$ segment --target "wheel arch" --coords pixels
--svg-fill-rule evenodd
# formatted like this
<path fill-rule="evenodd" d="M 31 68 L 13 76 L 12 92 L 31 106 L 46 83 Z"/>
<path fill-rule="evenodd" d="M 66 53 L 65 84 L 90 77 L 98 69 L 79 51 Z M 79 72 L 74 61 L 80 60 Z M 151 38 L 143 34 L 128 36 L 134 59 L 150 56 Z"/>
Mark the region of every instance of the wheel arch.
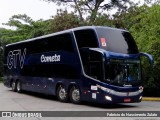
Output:
<path fill-rule="evenodd" d="M 11 78 L 10 81 L 9 85 L 10 83 L 10 87 L 12 87 L 12 84 L 14 80 L 15 79 Z"/>
<path fill-rule="evenodd" d="M 55 96 L 57 94 L 57 90 L 60 85 L 64 85 L 63 86 L 65 85 L 61 82 L 57 82 L 57 83 L 55 87 Z"/>

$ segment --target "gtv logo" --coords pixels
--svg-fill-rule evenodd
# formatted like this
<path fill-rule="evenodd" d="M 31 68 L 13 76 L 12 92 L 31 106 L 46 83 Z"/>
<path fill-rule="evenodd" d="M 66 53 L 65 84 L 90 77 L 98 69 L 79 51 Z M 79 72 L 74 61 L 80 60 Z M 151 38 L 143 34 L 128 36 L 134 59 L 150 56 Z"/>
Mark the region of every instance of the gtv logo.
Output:
<path fill-rule="evenodd" d="M 17 64 L 19 64 L 19 65 L 22 70 L 24 62 L 26 54 L 27 49 L 25 48 L 22 53 L 21 49 L 15 50 L 9 52 L 7 58 L 7 65 L 9 69 L 12 69 L 13 66 L 16 70 L 17 67 Z"/>

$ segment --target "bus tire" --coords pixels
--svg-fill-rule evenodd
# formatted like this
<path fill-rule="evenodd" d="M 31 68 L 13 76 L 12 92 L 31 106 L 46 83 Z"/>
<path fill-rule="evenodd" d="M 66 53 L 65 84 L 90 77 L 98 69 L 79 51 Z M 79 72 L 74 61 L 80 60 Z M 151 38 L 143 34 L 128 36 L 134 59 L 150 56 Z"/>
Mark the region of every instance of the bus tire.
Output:
<path fill-rule="evenodd" d="M 80 104 L 81 100 L 81 97 L 79 88 L 75 86 L 73 86 L 70 90 L 69 94 L 70 100 L 72 103 L 76 104 Z"/>
<path fill-rule="evenodd" d="M 12 91 L 16 92 L 17 90 L 17 86 L 15 85 L 17 85 L 15 80 L 13 80 L 11 84 L 12 90 Z"/>
<path fill-rule="evenodd" d="M 18 88 L 16 88 L 18 93 L 21 93 L 22 92 L 21 83 L 19 79 L 16 83 L 16 87 Z"/>
<path fill-rule="evenodd" d="M 57 89 L 57 97 L 59 101 L 63 102 L 67 102 L 68 100 L 68 96 L 66 91 L 63 85 L 59 85 Z"/>

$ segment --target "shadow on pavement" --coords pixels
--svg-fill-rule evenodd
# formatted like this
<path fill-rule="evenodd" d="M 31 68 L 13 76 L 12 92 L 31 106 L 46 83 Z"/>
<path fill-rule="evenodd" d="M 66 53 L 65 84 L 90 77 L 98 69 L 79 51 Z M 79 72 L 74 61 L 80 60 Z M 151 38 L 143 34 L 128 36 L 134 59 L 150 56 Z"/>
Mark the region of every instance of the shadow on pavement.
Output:
<path fill-rule="evenodd" d="M 101 104 L 89 102 L 83 102 L 83 106 L 84 105 L 92 107 L 100 108 L 105 109 L 115 109 L 126 108 L 131 108 L 138 107 L 135 105 L 130 105 L 129 103 L 127 104 L 123 103 L 122 105 L 122 103 L 112 104 Z M 124 110 L 125 109 L 123 109 L 123 110 Z"/>
<path fill-rule="evenodd" d="M 104 109 L 117 109 L 115 110 L 122 108 L 132 108 L 137 107 L 135 102 L 134 106 L 133 103 L 129 104 L 131 103 L 126 103 L 112 104 L 102 104 L 91 102 L 81 102 L 80 106 L 81 105 L 92 107 Z M 43 99 L 51 100 L 58 101 L 57 97 L 52 95 L 48 95 L 40 93 L 31 92 L 27 91 L 22 91 L 21 95 L 22 94 L 25 94 L 30 96 L 37 97 Z M 73 104 L 71 103 L 70 102 L 70 101 L 69 100 L 68 104 Z M 8 91 L 12 92 L 14 91 L 10 90 Z"/>

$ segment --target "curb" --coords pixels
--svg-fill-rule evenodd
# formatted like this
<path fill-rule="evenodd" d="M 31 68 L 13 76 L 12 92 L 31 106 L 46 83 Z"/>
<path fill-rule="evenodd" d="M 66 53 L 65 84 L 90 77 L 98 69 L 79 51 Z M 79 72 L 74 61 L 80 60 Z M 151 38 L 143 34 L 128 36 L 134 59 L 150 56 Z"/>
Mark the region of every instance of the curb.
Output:
<path fill-rule="evenodd" d="M 142 101 L 160 101 L 160 97 L 144 97 L 143 96 Z"/>

